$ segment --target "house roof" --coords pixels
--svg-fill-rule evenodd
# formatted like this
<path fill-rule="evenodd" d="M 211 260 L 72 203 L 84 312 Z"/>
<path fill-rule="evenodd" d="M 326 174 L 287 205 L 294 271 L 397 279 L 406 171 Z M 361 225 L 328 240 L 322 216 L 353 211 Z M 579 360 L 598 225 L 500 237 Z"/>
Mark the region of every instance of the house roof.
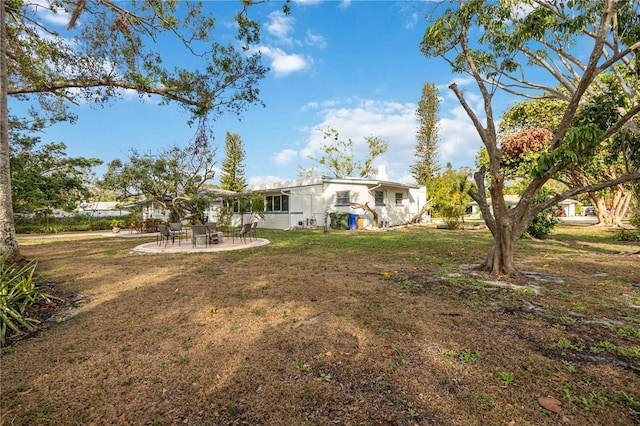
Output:
<path fill-rule="evenodd" d="M 118 206 L 119 202 L 111 201 L 97 201 L 93 202 L 84 202 L 80 204 L 80 209 L 88 211 L 118 211 L 117 204 Z M 124 207 L 124 204 L 121 205 Z"/>
<path fill-rule="evenodd" d="M 323 176 L 321 177 L 315 177 L 284 181 L 254 186 L 252 189 L 257 192 L 264 192 L 274 190 L 286 190 L 294 188 L 332 183 L 357 185 L 374 186 L 378 185 L 383 186 L 400 188 L 415 189 L 419 188 L 418 185 L 374 179 L 362 178 L 355 177 L 341 178 Z"/>
<path fill-rule="evenodd" d="M 520 200 L 520 196 L 518 195 L 510 194 L 506 194 L 505 196 L 504 194 L 504 199 L 507 204 L 517 204 Z M 580 204 L 581 204 L 579 201 L 572 199 L 566 199 L 561 201 L 557 204 L 561 205 Z M 477 202 L 473 201 L 469 204 L 473 205 L 477 205 Z M 491 198 L 487 198 L 487 201 L 490 205 L 491 201 Z"/>

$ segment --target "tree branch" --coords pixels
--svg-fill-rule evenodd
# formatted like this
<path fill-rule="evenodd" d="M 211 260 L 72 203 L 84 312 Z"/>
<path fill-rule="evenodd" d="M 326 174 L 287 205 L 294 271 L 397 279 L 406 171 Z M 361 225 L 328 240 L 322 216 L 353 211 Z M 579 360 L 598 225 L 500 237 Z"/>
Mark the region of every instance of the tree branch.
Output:
<path fill-rule="evenodd" d="M 543 203 L 534 206 L 532 210 L 534 216 L 535 215 L 546 209 L 554 206 L 559 203 L 559 202 L 576 195 L 592 192 L 595 192 L 631 181 L 640 180 L 640 172 L 623 175 L 616 179 L 608 181 L 581 187 L 573 188 L 551 198 Z"/>

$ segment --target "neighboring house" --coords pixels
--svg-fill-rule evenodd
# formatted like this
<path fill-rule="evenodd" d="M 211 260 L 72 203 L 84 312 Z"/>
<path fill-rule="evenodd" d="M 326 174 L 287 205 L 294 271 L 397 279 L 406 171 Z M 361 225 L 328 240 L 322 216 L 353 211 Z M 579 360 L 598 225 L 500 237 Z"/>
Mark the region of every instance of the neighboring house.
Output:
<path fill-rule="evenodd" d="M 568 217 L 572 217 L 578 215 L 576 214 L 577 206 L 582 203 L 579 202 L 579 201 L 571 199 L 567 199 L 562 201 L 559 203 L 559 208 L 563 210 L 564 212 L 564 216 Z"/>
<path fill-rule="evenodd" d="M 95 217 L 107 217 L 124 216 L 130 213 L 127 208 L 118 209 L 117 207 L 119 203 L 114 201 L 115 202 L 102 202 L 98 201 L 96 202 L 84 202 L 79 205 L 77 212 L 79 214 L 84 214 L 89 215 Z"/>
<path fill-rule="evenodd" d="M 571 199 L 567 199 L 558 203 L 558 209 L 563 210 L 565 216 L 576 216 L 576 207 L 579 203 L 578 201 Z M 520 200 L 520 197 L 517 195 L 505 195 L 504 197 L 507 207 L 511 208 L 515 207 Z M 467 209 L 467 214 L 481 217 L 481 213 L 478 206 L 477 202 L 473 201 L 469 205 Z M 491 207 L 491 200 L 490 198 L 486 199 Z"/>
<path fill-rule="evenodd" d="M 468 205 L 466 212 L 467 215 L 482 217 L 482 214 L 480 210 L 477 202 L 473 201 Z M 504 195 L 505 202 L 508 208 L 512 208 L 516 206 L 520 199 L 519 195 L 512 195 L 506 194 L 508 195 Z M 492 207 L 491 202 L 491 198 L 487 198 L 487 201 L 491 209 Z"/>
<path fill-rule="evenodd" d="M 275 229 L 289 229 L 297 227 L 309 227 L 329 225 L 329 213 L 349 213 L 356 214 L 364 218 L 364 228 L 371 228 L 373 224 L 373 214 L 361 208 L 354 208 L 354 204 L 366 204 L 378 213 L 379 226 L 392 226 L 408 222 L 424 206 L 426 195 L 425 187 L 376 179 L 316 177 L 255 186 L 251 190 L 264 196 L 266 204 L 264 222 L 259 226 Z"/>

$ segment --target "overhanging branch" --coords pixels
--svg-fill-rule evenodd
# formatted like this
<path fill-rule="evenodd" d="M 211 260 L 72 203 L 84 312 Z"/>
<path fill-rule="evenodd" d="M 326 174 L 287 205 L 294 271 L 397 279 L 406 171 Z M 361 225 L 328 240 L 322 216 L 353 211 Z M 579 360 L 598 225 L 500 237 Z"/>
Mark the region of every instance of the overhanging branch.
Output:
<path fill-rule="evenodd" d="M 616 179 L 586 186 L 574 188 L 566 191 L 551 198 L 543 203 L 536 205 L 533 209 L 533 214 L 535 215 L 546 209 L 551 207 L 568 198 L 585 193 L 598 191 L 618 185 L 636 180 L 640 180 L 640 172 L 637 172 L 624 175 Z"/>

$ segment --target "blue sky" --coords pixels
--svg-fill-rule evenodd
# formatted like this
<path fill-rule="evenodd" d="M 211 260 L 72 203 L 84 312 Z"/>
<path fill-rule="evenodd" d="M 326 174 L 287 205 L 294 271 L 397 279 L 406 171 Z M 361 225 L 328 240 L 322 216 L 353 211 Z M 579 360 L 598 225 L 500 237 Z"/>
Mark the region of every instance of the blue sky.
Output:
<path fill-rule="evenodd" d="M 336 128 L 343 139 L 352 138 L 359 156 L 365 155 L 365 136 L 378 136 L 389 142 L 389 150 L 374 163 L 385 165 L 389 180 L 412 182 L 409 166 L 414 160 L 416 124 L 415 112 L 424 82 L 437 83 L 442 99 L 439 149 L 441 166 L 450 161 L 454 167 L 471 166 L 481 143 L 469 120 L 447 87 L 454 80 L 463 88 L 470 82 L 462 75 L 452 75 L 447 65 L 438 59 L 427 59 L 420 53 L 419 44 L 427 26 L 424 16 L 430 6 L 428 2 L 366 1 L 308 1 L 293 1 L 291 16 L 282 15 L 282 2 L 275 1 L 251 7 L 251 16 L 263 24 L 262 42 L 259 48 L 270 71 L 260 83 L 261 97 L 267 107 L 252 106 L 239 118 L 229 114 L 213 123 L 218 147 L 218 165 L 222 160 L 225 135 L 227 131 L 241 135 L 246 151 L 246 177 L 251 185 L 298 178 L 298 166 L 311 167 L 308 155 L 314 154 L 323 137 L 318 128 Z M 195 132 L 185 124 L 188 117 L 177 105 L 159 106 L 156 98 L 141 102 L 136 95 L 126 94 L 103 108 L 84 104 L 73 108 L 79 117 L 76 124 L 60 124 L 48 129 L 42 137 L 43 142 L 66 142 L 69 156 L 97 157 L 107 162 L 117 158 L 126 159 L 129 148 L 157 152 L 174 144 L 185 145 Z M 231 18 L 238 8 L 237 1 L 209 1 L 204 3 L 218 18 L 218 29 L 224 37 L 232 37 Z M 480 99 L 471 92 L 468 99 L 473 103 Z M 9 109 L 17 104 L 11 99 Z M 96 170 L 100 175 L 107 167 Z"/>

